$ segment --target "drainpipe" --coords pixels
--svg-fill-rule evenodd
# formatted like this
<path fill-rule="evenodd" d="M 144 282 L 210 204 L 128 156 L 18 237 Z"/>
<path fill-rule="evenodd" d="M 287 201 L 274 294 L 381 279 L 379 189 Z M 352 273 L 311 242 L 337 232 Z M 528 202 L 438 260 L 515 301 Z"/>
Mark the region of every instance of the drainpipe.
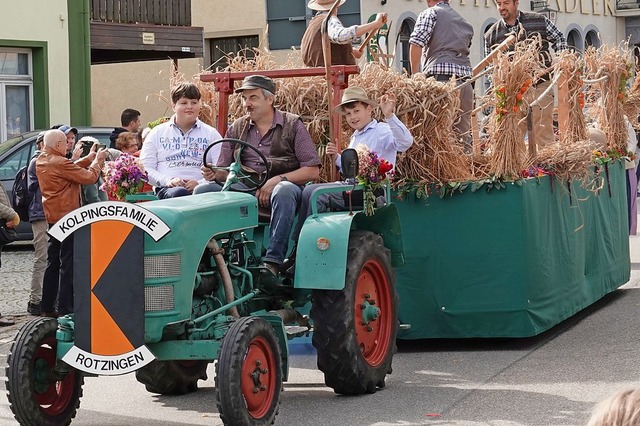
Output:
<path fill-rule="evenodd" d="M 90 0 L 67 0 L 68 17 L 69 59 L 70 105 L 70 124 L 76 126 L 91 126 L 91 56 L 90 33 Z"/>

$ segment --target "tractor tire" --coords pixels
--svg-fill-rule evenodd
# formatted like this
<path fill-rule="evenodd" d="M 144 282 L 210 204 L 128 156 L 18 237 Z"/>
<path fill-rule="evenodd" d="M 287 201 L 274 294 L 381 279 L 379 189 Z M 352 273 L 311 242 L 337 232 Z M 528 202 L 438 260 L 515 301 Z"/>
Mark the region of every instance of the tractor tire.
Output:
<path fill-rule="evenodd" d="M 80 404 L 84 380 L 83 373 L 71 367 L 68 374 L 58 380 L 53 379 L 51 375 L 57 361 L 56 354 L 57 345 L 56 332 L 58 325 L 57 320 L 49 318 L 36 318 L 23 326 L 19 331 L 8 355 L 6 370 L 6 385 L 11 410 L 19 424 L 33 426 L 54 426 L 69 425 L 76 414 Z"/>
<path fill-rule="evenodd" d="M 136 371 L 136 378 L 139 382 L 144 384 L 147 391 L 164 395 L 182 395 L 188 393 L 197 391 L 198 387 L 197 384 L 198 380 L 207 380 L 207 375 L 206 370 L 209 362 L 200 360 L 196 361 L 181 361 L 153 361 Z"/>
<path fill-rule="evenodd" d="M 317 351 L 317 367 L 324 373 L 326 385 L 332 388 L 337 394 L 352 395 L 375 393 L 377 389 L 385 386 L 386 375 L 392 373 L 392 358 L 396 350 L 395 342 L 398 326 L 397 314 L 398 298 L 395 288 L 395 277 L 391 267 L 390 252 L 385 248 L 381 237 L 369 231 L 356 230 L 351 233 L 349 240 L 345 286 L 342 290 L 314 290 L 311 314 L 314 325 L 312 342 Z"/>
<path fill-rule="evenodd" d="M 217 405 L 223 424 L 243 426 L 260 426 L 273 424 L 278 412 L 282 387 L 282 369 L 280 345 L 272 326 L 263 319 L 256 317 L 242 317 L 231 325 L 223 340 L 217 365 L 215 383 L 217 390 Z"/>

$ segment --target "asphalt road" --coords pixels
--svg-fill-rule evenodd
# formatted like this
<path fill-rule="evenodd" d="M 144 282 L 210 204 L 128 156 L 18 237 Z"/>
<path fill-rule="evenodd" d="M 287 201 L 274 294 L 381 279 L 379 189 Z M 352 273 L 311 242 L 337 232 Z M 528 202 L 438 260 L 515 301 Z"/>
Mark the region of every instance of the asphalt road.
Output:
<path fill-rule="evenodd" d="M 387 387 L 375 394 L 358 397 L 337 396 L 324 385 L 322 374 L 316 368 L 314 350 L 307 344 L 297 345 L 290 372 L 290 381 L 285 384 L 276 424 L 281 425 L 514 425 L 584 425 L 594 404 L 615 391 L 640 385 L 638 355 L 640 351 L 640 270 L 640 237 L 631 237 L 633 279 L 629 283 L 573 317 L 540 336 L 524 339 L 429 340 L 400 342 L 398 354 L 394 358 L 394 372 L 387 380 Z M 215 402 L 214 371 L 211 365 L 208 380 L 200 383 L 199 392 L 179 397 L 160 396 L 146 392 L 133 375 L 87 378 L 80 409 L 72 425 L 125 425 L 146 426 L 175 425 L 221 425 Z M 0 329 L 0 366 L 4 365 L 15 328 Z M 29 250 L 3 254 L 3 283 L 5 279 L 5 261 L 18 276 L 21 262 L 12 257 L 29 257 Z M 5 396 L 0 398 L 0 425 L 16 424 Z M 4 299 L 6 293 L 0 289 L 0 308 L 11 314 Z M 23 322 L 28 316 L 18 315 L 16 319 Z M 4 381 L 4 368 L 0 373 L 0 380 Z"/>

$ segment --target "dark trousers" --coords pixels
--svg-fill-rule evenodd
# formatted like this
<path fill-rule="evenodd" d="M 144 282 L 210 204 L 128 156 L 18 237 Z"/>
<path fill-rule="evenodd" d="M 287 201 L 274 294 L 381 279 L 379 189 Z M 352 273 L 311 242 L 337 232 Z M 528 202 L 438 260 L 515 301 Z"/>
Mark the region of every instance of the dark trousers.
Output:
<path fill-rule="evenodd" d="M 47 256 L 47 266 L 44 274 L 43 283 L 41 307 L 42 312 L 49 313 L 55 310 L 56 297 L 58 301 L 58 307 L 57 312 L 61 314 L 73 313 L 73 251 L 74 245 L 72 233 L 65 240 L 61 242 L 52 237 L 49 238 Z M 54 225 L 49 224 L 49 228 Z"/>

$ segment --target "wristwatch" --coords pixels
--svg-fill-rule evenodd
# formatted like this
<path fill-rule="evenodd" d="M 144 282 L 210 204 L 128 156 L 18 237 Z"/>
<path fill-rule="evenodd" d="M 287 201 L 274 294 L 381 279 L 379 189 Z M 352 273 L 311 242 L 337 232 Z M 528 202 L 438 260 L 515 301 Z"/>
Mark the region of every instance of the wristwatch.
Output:
<path fill-rule="evenodd" d="M 289 180 L 287 176 L 283 174 L 284 175 L 281 175 L 279 176 L 281 180 L 281 182 L 283 181 L 287 181 Z"/>

